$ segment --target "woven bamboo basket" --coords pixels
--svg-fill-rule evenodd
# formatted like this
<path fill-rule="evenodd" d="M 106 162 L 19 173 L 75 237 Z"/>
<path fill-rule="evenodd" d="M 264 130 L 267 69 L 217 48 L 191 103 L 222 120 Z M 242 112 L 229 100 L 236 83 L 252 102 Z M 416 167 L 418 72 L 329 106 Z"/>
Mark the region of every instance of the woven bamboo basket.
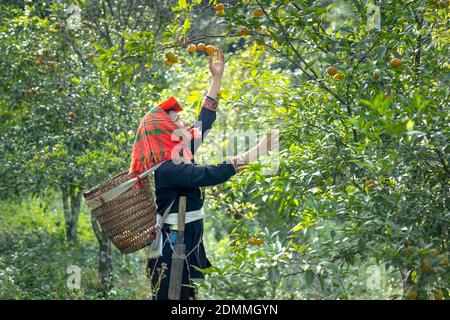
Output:
<path fill-rule="evenodd" d="M 139 250 L 150 244 L 154 240 L 156 235 L 154 228 L 156 221 L 157 208 L 154 199 L 151 181 L 153 174 L 142 179 L 142 183 L 139 188 L 131 187 L 111 201 L 104 203 L 90 212 L 95 216 L 102 230 L 122 254 L 128 254 Z M 115 176 L 84 193 L 85 200 L 87 201 L 102 195 L 106 192 L 123 183 L 135 177 L 128 174 L 128 170 Z"/>

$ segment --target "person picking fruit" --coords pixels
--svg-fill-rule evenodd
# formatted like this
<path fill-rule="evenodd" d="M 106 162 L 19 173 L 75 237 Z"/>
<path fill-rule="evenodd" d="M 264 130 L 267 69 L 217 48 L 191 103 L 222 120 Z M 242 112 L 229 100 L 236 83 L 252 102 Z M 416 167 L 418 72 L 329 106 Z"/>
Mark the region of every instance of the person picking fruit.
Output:
<path fill-rule="evenodd" d="M 180 300 L 195 299 L 197 290 L 193 288 L 192 278 L 204 278 L 204 274 L 196 269 L 196 267 L 203 269 L 212 266 L 206 255 L 203 240 L 203 211 L 204 195 L 200 188 L 224 183 L 244 167 L 243 166 L 274 149 L 278 140 L 274 137 L 269 141 L 267 135 L 253 148 L 244 154 L 229 158 L 221 164 L 200 166 L 194 163 L 194 156 L 199 146 L 214 123 L 219 100 L 219 92 L 224 71 L 224 55 L 221 49 L 216 49 L 217 59 L 209 53 L 209 68 L 212 76 L 211 85 L 202 105 L 197 121 L 191 126 L 179 116 L 183 108 L 177 100 L 173 97 L 156 106 L 147 113 L 142 120 L 136 134 L 129 174 L 139 174 L 161 163 L 154 173 L 158 223 L 161 227 L 150 249 L 147 269 L 157 300 L 168 300 L 171 276 L 173 248 L 177 242 L 178 214 L 180 194 L 186 197 L 186 209 L 184 229 L 185 258 L 182 270 Z M 162 222 L 164 212 L 169 208 L 169 213 Z"/>

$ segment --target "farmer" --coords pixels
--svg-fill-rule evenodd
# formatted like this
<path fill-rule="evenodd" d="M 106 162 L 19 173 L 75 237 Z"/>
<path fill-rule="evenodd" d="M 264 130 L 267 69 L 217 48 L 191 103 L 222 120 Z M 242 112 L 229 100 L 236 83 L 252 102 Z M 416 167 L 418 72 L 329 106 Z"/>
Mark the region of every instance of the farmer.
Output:
<path fill-rule="evenodd" d="M 245 153 L 231 158 L 221 164 L 201 166 L 193 164 L 193 157 L 201 141 L 216 119 L 216 111 L 218 104 L 218 96 L 224 70 L 224 56 L 222 50 L 217 49 L 217 60 L 209 54 L 209 66 L 212 76 L 212 83 L 203 103 L 197 120 L 192 127 L 188 127 L 188 123 L 180 118 L 179 113 L 183 110 L 177 100 L 173 97 L 154 108 L 145 115 L 138 130 L 133 148 L 133 153 L 130 173 L 140 173 L 162 162 L 161 166 L 155 171 L 155 187 L 158 222 L 162 219 L 163 214 L 171 204 L 169 213 L 176 213 L 168 216 L 177 216 L 180 195 L 186 196 L 186 217 L 184 242 L 186 246 L 186 257 L 183 269 L 180 299 L 187 300 L 195 300 L 196 290 L 189 286 L 193 285 L 191 279 L 204 277 L 203 273 L 193 267 L 206 268 L 211 266 L 210 262 L 206 256 L 202 238 L 203 232 L 203 213 L 202 209 L 204 198 L 200 187 L 216 185 L 225 182 L 238 172 L 245 165 L 263 155 L 268 154 L 267 137 L 263 138 L 257 145 Z M 167 300 L 168 296 L 173 248 L 176 242 L 178 224 L 173 221 L 170 223 L 163 223 L 160 232 L 161 245 L 159 249 L 156 239 L 152 245 L 147 268 L 152 284 L 153 289 L 157 292 L 156 300 Z"/>

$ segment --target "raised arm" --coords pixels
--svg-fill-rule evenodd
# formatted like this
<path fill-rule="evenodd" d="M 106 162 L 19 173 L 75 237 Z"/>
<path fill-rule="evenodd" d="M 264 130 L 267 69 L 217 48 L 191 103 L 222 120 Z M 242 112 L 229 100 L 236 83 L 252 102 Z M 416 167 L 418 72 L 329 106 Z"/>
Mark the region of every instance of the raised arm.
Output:
<path fill-rule="evenodd" d="M 209 54 L 209 68 L 211 72 L 212 78 L 210 87 L 204 101 L 200 112 L 198 117 L 196 121 L 192 127 L 196 128 L 201 129 L 202 134 L 201 141 L 191 142 L 191 151 L 194 155 L 199 147 L 201 143 L 205 138 L 207 133 L 211 128 L 216 118 L 216 112 L 219 100 L 219 93 L 221 86 L 222 79 L 224 70 L 224 56 L 222 51 L 220 48 L 216 50 L 218 60 L 214 61 L 214 55 Z"/>

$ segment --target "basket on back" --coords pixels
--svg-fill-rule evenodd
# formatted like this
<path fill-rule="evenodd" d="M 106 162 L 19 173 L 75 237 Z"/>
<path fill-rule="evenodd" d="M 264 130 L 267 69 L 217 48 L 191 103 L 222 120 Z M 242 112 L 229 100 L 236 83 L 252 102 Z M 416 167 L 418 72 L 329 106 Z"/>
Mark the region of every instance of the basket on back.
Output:
<path fill-rule="evenodd" d="M 134 175 L 129 175 L 127 170 L 98 185 L 84 194 L 87 205 L 91 208 L 92 215 L 95 216 L 102 230 L 122 254 L 132 253 L 150 244 L 155 239 L 155 227 L 157 210 L 152 191 L 150 181 L 153 177 L 149 174 L 143 178 L 138 180 Z M 136 181 L 140 183 L 138 188 L 132 187 Z"/>

